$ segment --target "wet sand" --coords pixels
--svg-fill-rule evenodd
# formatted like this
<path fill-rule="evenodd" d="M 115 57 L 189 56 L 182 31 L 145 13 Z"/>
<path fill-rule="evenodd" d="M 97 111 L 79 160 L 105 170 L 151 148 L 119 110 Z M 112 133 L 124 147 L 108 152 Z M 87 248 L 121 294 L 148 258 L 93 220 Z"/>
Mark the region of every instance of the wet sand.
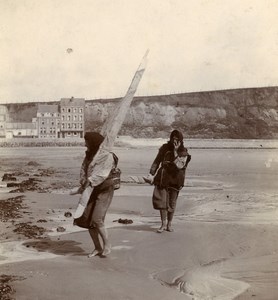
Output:
<path fill-rule="evenodd" d="M 160 224 L 158 211 L 153 210 L 151 200 L 153 186 L 132 182 L 146 174 L 157 152 L 157 146 L 137 146 L 117 147 L 115 151 L 119 157 L 123 183 L 121 189 L 116 192 L 106 220 L 112 244 L 112 253 L 106 258 L 95 257 L 88 260 L 87 255 L 93 248 L 88 232 L 72 225 L 72 218 L 69 213 L 73 213 L 79 196 L 68 196 L 69 190 L 77 184 L 79 171 L 85 149 L 81 147 L 67 148 L 20 148 L 0 149 L 1 173 L 28 172 L 30 176 L 39 175 L 38 189 L 25 191 L 21 193 L 10 193 L 2 181 L 0 201 L 22 196 L 18 209 L 19 216 L 2 215 L 0 259 L 1 274 L 9 277 L 7 284 L 16 291 L 9 296 L 18 299 L 203 299 L 278 299 L 278 197 L 277 186 L 278 162 L 277 150 L 260 148 L 190 149 L 192 160 L 188 167 L 186 185 L 180 193 L 176 214 L 173 222 L 174 232 L 155 233 Z M 121 219 L 133 220 L 133 224 L 122 224 L 117 221 Z M 26 179 L 26 174 L 17 175 L 17 182 Z"/>

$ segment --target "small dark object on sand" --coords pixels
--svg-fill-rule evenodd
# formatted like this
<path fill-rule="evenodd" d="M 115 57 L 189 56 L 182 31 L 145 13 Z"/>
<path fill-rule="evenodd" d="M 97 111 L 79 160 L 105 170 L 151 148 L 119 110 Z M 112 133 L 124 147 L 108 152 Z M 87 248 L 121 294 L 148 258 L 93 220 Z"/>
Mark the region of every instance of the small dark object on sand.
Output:
<path fill-rule="evenodd" d="M 48 221 L 44 219 L 40 219 L 36 222 L 39 223 L 46 223 Z"/>
<path fill-rule="evenodd" d="M 64 216 L 67 217 L 72 217 L 72 213 L 70 212 L 65 212 Z"/>
<path fill-rule="evenodd" d="M 29 166 L 39 166 L 40 164 L 38 162 L 34 161 L 30 161 L 26 164 Z"/>
<path fill-rule="evenodd" d="M 130 219 L 123 219 L 119 218 L 121 219 L 115 220 L 112 222 L 116 222 L 124 224 L 131 224 L 134 222 Z"/>
<path fill-rule="evenodd" d="M 67 230 L 63 227 L 59 226 L 57 229 L 57 232 L 64 232 Z"/>

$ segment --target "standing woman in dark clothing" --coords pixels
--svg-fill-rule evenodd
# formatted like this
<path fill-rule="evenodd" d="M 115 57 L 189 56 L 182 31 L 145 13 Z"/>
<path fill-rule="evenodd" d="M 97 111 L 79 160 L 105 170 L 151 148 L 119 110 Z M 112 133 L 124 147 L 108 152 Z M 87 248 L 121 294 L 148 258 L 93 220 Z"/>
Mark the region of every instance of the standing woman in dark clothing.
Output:
<path fill-rule="evenodd" d="M 84 228 L 88 228 L 91 237 L 95 247 L 92 253 L 87 256 L 92 257 L 98 255 L 107 256 L 111 251 L 111 245 L 108 239 L 108 234 L 104 222 L 105 217 L 112 200 L 114 192 L 114 183 L 111 173 L 116 166 L 117 162 L 114 154 L 103 149 L 100 152 L 96 161 L 92 161 L 98 151 L 100 146 L 104 139 L 103 136 L 96 132 L 87 132 L 85 135 L 85 142 L 87 149 L 86 154 L 81 167 L 80 176 L 80 187 L 78 193 L 82 193 L 86 190 L 90 194 L 90 198 L 82 215 L 74 219 L 74 225 Z"/>
<path fill-rule="evenodd" d="M 184 184 L 186 168 L 191 159 L 191 156 L 188 152 L 183 143 L 183 134 L 177 130 L 171 131 L 170 141 L 162 145 L 150 169 L 150 173 L 146 179 L 155 186 L 153 193 L 153 208 L 160 210 L 161 222 L 161 226 L 156 232 L 161 233 L 165 230 L 171 232 L 173 231 L 172 226 L 172 222 L 176 206 L 178 195 Z"/>

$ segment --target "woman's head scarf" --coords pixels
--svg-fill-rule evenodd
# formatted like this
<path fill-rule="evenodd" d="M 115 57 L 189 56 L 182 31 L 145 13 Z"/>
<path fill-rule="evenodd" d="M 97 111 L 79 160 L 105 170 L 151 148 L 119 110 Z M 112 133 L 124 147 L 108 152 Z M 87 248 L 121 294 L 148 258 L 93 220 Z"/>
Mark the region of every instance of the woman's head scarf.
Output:
<path fill-rule="evenodd" d="M 98 150 L 100 146 L 104 139 L 104 137 L 100 134 L 96 132 L 86 132 L 84 138 L 86 140 L 88 149 L 87 149 L 86 153 L 86 157 L 89 159 L 92 159 Z"/>
<path fill-rule="evenodd" d="M 184 146 L 183 141 L 183 135 L 180 131 L 176 130 L 173 130 L 170 135 L 170 141 L 168 143 L 170 148 L 174 148 L 173 144 L 173 140 L 174 138 L 178 139 L 179 142 L 180 140 L 180 145 L 178 149 L 178 154 L 182 156 L 188 155 L 187 154 L 187 150 Z"/>
<path fill-rule="evenodd" d="M 176 138 L 181 142 L 183 141 L 183 136 L 181 132 L 177 130 L 173 130 L 170 135 L 170 140 L 173 140 L 171 139 Z"/>

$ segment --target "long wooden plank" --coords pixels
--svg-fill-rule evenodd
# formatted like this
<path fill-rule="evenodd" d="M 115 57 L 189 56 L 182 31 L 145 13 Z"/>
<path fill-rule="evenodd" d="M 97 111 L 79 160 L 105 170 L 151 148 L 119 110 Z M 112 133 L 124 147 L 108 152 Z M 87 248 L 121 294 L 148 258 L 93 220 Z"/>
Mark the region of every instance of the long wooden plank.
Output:
<path fill-rule="evenodd" d="M 145 70 L 147 62 L 147 56 L 149 51 L 148 49 L 143 58 L 141 63 L 136 71 L 131 83 L 125 96 L 120 102 L 116 108 L 115 108 L 114 112 L 108 119 L 102 128 L 101 133 L 105 138 L 100 148 L 104 148 L 110 151 L 114 144 L 118 134 L 125 119 L 127 112 L 130 107 L 131 103 L 136 92 L 137 88 Z"/>
<path fill-rule="evenodd" d="M 147 62 L 147 57 L 149 50 L 147 50 L 134 76 L 126 94 L 120 102 L 112 114 L 107 120 L 102 128 L 101 133 L 104 137 L 104 141 L 102 143 L 91 164 L 92 166 L 99 161 L 104 159 L 104 155 L 109 151 L 111 151 L 120 130 L 137 89 L 137 88 L 145 70 Z M 88 202 L 91 191 L 91 187 L 88 187 L 81 196 L 75 213 L 74 218 L 80 217 L 83 213 L 86 206 Z M 101 151 L 105 149 L 106 151 Z"/>

